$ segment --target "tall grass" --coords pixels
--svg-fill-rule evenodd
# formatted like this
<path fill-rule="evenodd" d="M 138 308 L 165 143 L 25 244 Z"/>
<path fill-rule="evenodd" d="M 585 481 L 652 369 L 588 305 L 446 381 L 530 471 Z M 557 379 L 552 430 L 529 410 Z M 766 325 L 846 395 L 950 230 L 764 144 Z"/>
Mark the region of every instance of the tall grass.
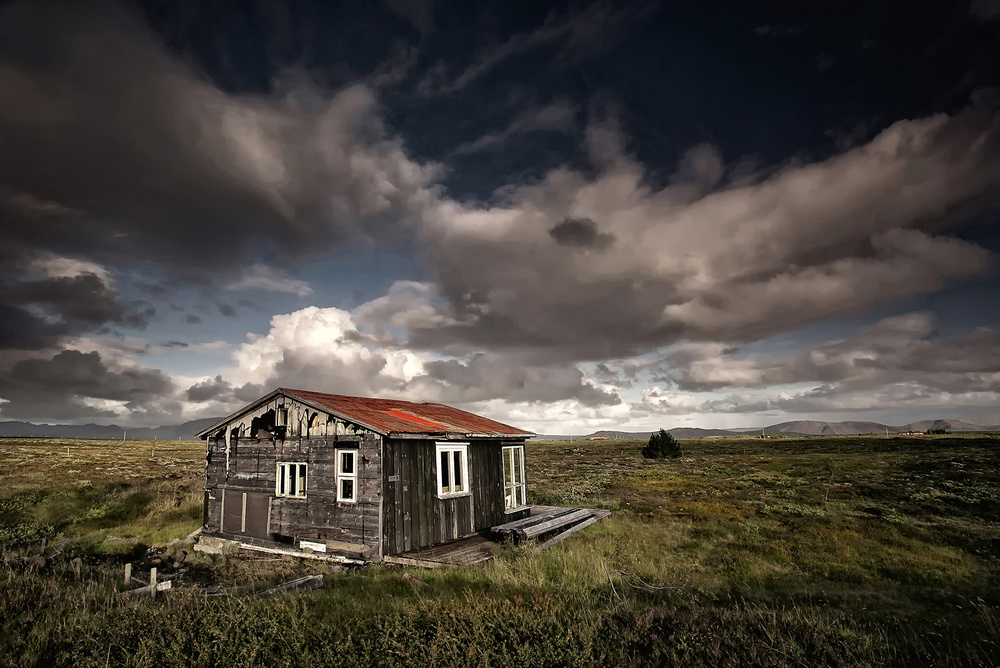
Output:
<path fill-rule="evenodd" d="M 327 577 L 320 591 L 263 600 L 236 597 L 216 599 L 177 593 L 156 600 L 123 601 L 114 596 L 121 573 L 101 536 L 131 536 L 145 545 L 185 535 L 199 502 L 200 474 L 172 477 L 177 471 L 151 466 L 141 479 L 127 482 L 91 470 L 89 487 L 68 480 L 19 490 L 1 500 L 3 521 L 37 522 L 41 533 L 75 535 L 74 552 L 85 560 L 80 577 L 62 561 L 49 573 L 7 566 L 0 573 L 0 663 L 8 665 L 391 665 L 668 665 L 825 666 L 1000 665 L 1000 504 L 1000 441 L 987 439 L 865 439 L 687 441 L 680 461 L 650 462 L 639 456 L 640 442 L 534 443 L 528 446 L 532 501 L 609 508 L 615 514 L 542 553 L 508 546 L 483 566 L 414 572 L 425 584 L 409 584 L 396 567 L 373 565 L 343 573 L 309 562 L 224 559 L 197 564 L 221 583 L 274 582 L 321 569 Z M 202 453 L 195 443 L 172 457 L 195 465 Z"/>

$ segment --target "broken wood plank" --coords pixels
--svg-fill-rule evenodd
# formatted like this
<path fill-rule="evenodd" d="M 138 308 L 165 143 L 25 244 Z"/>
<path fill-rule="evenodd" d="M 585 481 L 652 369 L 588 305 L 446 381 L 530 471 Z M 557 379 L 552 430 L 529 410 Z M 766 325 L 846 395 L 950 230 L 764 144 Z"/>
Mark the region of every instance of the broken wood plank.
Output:
<path fill-rule="evenodd" d="M 287 582 L 254 594 L 254 598 L 261 598 L 270 597 L 282 593 L 292 591 L 308 591 L 322 587 L 323 581 L 323 576 L 321 575 L 308 576 Z"/>
<path fill-rule="evenodd" d="M 492 531 L 497 532 L 511 532 L 523 527 L 550 519 L 565 515 L 578 510 L 574 508 L 557 508 L 524 518 L 492 527 Z"/>
<path fill-rule="evenodd" d="M 299 558 L 312 559 L 326 561 L 331 561 L 343 564 L 361 565 L 365 563 L 364 560 L 348 558 L 340 555 L 336 555 L 317 553 L 308 553 L 290 549 L 274 548 L 245 543 L 239 543 L 239 548 L 254 551 L 291 556 Z"/>
<path fill-rule="evenodd" d="M 253 589 L 253 585 L 240 585 L 242 586 L 226 587 L 218 587 L 202 589 L 200 590 L 191 588 L 191 591 L 202 591 L 206 597 L 223 596 L 228 596 L 251 592 Z"/>
<path fill-rule="evenodd" d="M 546 521 L 539 524 L 520 529 L 516 532 L 524 538 L 531 538 L 587 518 L 592 516 L 591 510 L 578 510 L 571 513 L 552 519 Z"/>
<path fill-rule="evenodd" d="M 569 535 L 586 527 L 602 519 L 601 517 L 592 517 L 574 526 L 569 528 L 535 547 L 533 551 L 539 552 L 557 543 L 565 538 Z"/>
<path fill-rule="evenodd" d="M 150 585 L 145 586 L 134 589 L 118 592 L 118 596 L 145 595 L 153 595 L 154 590 L 151 589 Z M 156 584 L 155 591 L 164 591 L 172 589 L 172 581 L 167 580 Z"/>
<path fill-rule="evenodd" d="M 73 540 L 66 538 L 68 539 L 64 539 L 57 544 L 53 550 L 46 558 L 48 559 L 52 559 L 62 554 L 64 550 Z"/>
<path fill-rule="evenodd" d="M 387 563 L 424 568 L 440 568 L 448 565 L 441 562 L 422 559 L 397 556 L 384 556 L 383 561 Z"/>

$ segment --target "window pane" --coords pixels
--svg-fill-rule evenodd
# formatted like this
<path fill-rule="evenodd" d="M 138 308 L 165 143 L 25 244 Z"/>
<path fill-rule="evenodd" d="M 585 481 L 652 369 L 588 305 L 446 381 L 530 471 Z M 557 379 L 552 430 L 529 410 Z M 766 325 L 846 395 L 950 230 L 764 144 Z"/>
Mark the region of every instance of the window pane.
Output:
<path fill-rule="evenodd" d="M 514 492 L 514 488 L 509 488 L 505 488 L 505 509 L 510 509 L 515 507 Z"/>
<path fill-rule="evenodd" d="M 306 465 L 302 464 L 298 466 L 298 481 L 297 488 L 299 491 L 299 495 L 304 495 L 306 486 Z"/>
<path fill-rule="evenodd" d="M 441 487 L 443 492 L 450 492 L 450 486 L 449 457 L 447 451 L 442 451 L 441 454 L 440 481 Z"/>
<path fill-rule="evenodd" d="M 461 451 L 454 451 L 454 491 L 459 491 L 463 490 L 463 480 L 462 457 Z"/>
<path fill-rule="evenodd" d="M 523 482 L 522 477 L 522 449 L 518 447 L 512 449 L 513 457 L 513 464 L 514 484 L 520 484 Z"/>
<path fill-rule="evenodd" d="M 296 495 L 297 491 L 296 482 L 296 477 L 292 473 L 292 468 L 294 467 L 288 466 L 289 476 L 289 481 L 288 494 L 292 496 Z"/>
<path fill-rule="evenodd" d="M 341 467 L 341 473 L 346 474 L 354 474 L 354 452 L 342 452 Z"/>
<path fill-rule="evenodd" d="M 286 493 L 285 474 L 286 467 L 283 465 L 279 465 L 278 470 L 278 482 L 279 490 L 278 488 L 279 495 L 283 495 Z"/>
<path fill-rule="evenodd" d="M 524 506 L 524 489 L 522 486 L 514 487 L 515 493 L 515 499 L 516 507 Z"/>
<path fill-rule="evenodd" d="M 513 484 L 512 471 L 512 448 L 503 448 L 503 455 L 504 481 L 505 485 L 509 485 Z"/>
<path fill-rule="evenodd" d="M 354 500 L 354 479 L 341 479 L 341 498 L 344 500 Z"/>

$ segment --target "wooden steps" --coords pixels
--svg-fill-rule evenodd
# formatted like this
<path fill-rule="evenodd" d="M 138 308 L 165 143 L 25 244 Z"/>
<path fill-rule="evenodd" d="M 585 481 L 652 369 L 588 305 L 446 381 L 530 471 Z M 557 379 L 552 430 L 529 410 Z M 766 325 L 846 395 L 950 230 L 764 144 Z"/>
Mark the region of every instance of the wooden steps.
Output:
<path fill-rule="evenodd" d="M 610 512 L 605 510 L 540 506 L 534 506 L 529 517 L 492 527 L 490 532 L 476 534 L 455 540 L 402 553 L 384 557 L 384 562 L 416 567 L 435 568 L 450 565 L 468 565 L 488 560 L 506 538 L 517 542 L 540 540 L 533 550 L 539 551 L 557 543 L 573 533 L 609 516 Z"/>
<path fill-rule="evenodd" d="M 547 540 L 537 546 L 536 550 L 544 549 L 561 540 L 570 534 L 609 516 L 610 512 L 605 510 L 551 507 L 534 507 L 529 517 L 492 527 L 492 531 L 504 538 L 510 538 L 518 542 L 548 536 Z"/>

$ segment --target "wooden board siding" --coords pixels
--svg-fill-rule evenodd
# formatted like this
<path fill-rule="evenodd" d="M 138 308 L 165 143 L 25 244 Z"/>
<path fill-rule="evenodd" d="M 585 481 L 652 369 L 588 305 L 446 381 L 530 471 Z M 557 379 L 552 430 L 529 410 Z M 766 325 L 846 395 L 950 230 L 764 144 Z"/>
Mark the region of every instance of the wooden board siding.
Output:
<path fill-rule="evenodd" d="M 353 426 L 336 425 L 337 436 L 301 437 L 269 440 L 230 436 L 228 446 L 225 438 L 208 438 L 207 445 L 206 492 L 204 524 L 207 532 L 288 542 L 300 539 L 329 540 L 368 546 L 378 552 L 380 531 L 381 485 L 381 436 Z M 335 454 L 337 449 L 357 449 L 357 503 L 337 502 L 337 464 Z M 275 497 L 277 462 L 307 463 L 306 497 L 302 498 Z M 289 425 L 301 422 L 291 418 L 305 413 L 292 407 L 289 413 Z M 248 508 L 245 523 L 242 516 L 243 494 L 247 494 Z"/>
<path fill-rule="evenodd" d="M 468 457 L 470 494 L 451 498 L 439 498 L 437 494 L 437 467 L 435 442 L 431 440 L 403 439 L 386 439 L 383 478 L 384 499 L 383 536 L 383 554 L 390 555 L 402 553 L 470 535 L 517 517 L 504 513 L 503 480 L 501 440 L 469 440 Z"/>

